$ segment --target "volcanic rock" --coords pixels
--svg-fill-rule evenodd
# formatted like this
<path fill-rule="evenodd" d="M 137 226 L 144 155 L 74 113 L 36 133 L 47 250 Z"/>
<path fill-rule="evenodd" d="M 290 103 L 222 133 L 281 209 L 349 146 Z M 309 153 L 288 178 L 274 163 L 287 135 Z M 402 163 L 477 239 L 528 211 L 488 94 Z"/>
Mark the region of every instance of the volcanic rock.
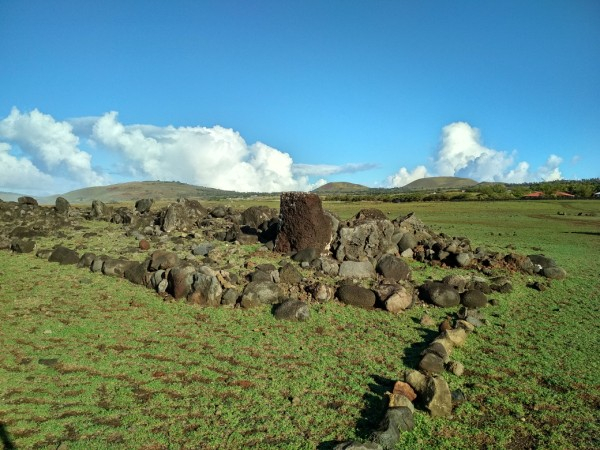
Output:
<path fill-rule="evenodd" d="M 70 204 L 66 198 L 62 197 L 57 197 L 55 201 L 55 209 L 57 213 L 63 215 L 67 215 L 69 212 L 70 208 Z"/>
<path fill-rule="evenodd" d="M 450 416 L 452 409 L 452 399 L 449 387 L 446 381 L 440 377 L 432 377 L 428 379 L 424 394 L 425 400 L 425 405 L 432 417 L 446 417 Z"/>
<path fill-rule="evenodd" d="M 246 285 L 242 294 L 241 306 L 245 308 L 249 308 L 267 304 L 278 304 L 281 294 L 278 285 L 270 281 L 259 281 L 257 282 L 252 282 Z"/>
<path fill-rule="evenodd" d="M 419 292 L 422 299 L 441 307 L 447 308 L 457 306 L 460 302 L 460 296 L 457 290 L 445 283 L 433 281 L 434 282 L 427 282 L 421 286 Z"/>
<path fill-rule="evenodd" d="M 78 264 L 80 259 L 79 254 L 75 251 L 63 246 L 57 246 L 54 250 L 50 256 L 49 255 L 48 261 L 53 262 L 57 262 L 62 265 L 74 264 Z"/>
<path fill-rule="evenodd" d="M 303 321 L 307 320 L 310 315 L 309 307 L 306 303 L 295 299 L 290 299 L 277 306 L 274 311 L 274 317 L 280 320 Z"/>
<path fill-rule="evenodd" d="M 323 212 L 321 200 L 317 194 L 310 193 L 291 192 L 282 194 L 280 198 L 281 228 L 275 243 L 275 250 L 284 253 L 292 251 L 298 251 L 308 248 L 315 248 L 319 254 L 329 249 L 333 234 L 331 218 Z"/>
<path fill-rule="evenodd" d="M 376 267 L 376 271 L 381 274 L 384 278 L 396 281 L 409 280 L 411 276 L 411 270 L 409 266 L 405 261 L 390 254 L 386 254 L 379 259 Z"/>
<path fill-rule="evenodd" d="M 468 308 L 472 308 L 474 309 L 483 307 L 487 306 L 488 302 L 486 295 L 482 292 L 478 290 L 468 290 L 463 293 L 460 300 L 461 304 Z"/>
<path fill-rule="evenodd" d="M 151 198 L 144 198 L 146 199 L 141 199 L 136 201 L 135 206 L 134 206 L 136 211 L 141 214 L 144 214 L 150 211 L 152 204 L 153 206 L 154 200 Z"/>
<path fill-rule="evenodd" d="M 369 289 L 364 288 L 356 285 L 341 285 L 337 291 L 337 296 L 342 303 L 367 309 L 373 308 L 375 304 L 376 298 L 375 293 Z"/>
<path fill-rule="evenodd" d="M 373 278 L 375 275 L 375 271 L 372 264 L 368 261 L 345 261 L 341 263 L 339 270 L 339 276 L 347 278 Z"/>

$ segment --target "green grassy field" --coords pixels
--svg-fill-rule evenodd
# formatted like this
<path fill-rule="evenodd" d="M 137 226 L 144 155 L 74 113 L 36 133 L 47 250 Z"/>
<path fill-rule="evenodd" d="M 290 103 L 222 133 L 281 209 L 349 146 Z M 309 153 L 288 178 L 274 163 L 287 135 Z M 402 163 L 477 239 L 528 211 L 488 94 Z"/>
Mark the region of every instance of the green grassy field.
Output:
<path fill-rule="evenodd" d="M 438 320 L 455 311 L 417 306 L 401 315 L 357 309 L 333 303 L 312 306 L 310 321 L 302 323 L 277 322 L 268 309 L 197 308 L 180 302 L 164 302 L 154 293 L 120 279 L 102 276 L 75 267 L 55 265 L 32 256 L 0 252 L 0 430 L 6 447 L 68 449 L 133 448 L 137 449 L 332 448 L 338 440 L 367 438 L 384 413 L 384 393 L 405 369 L 414 367 L 423 348 L 436 334 L 436 328 L 418 325 L 424 312 Z M 379 207 L 392 218 L 412 212 L 437 231 L 470 238 L 473 244 L 508 252 L 507 245 L 522 254 L 545 253 L 570 273 L 566 280 L 551 282 L 551 288 L 541 293 L 525 286 L 531 277 L 514 274 L 514 292 L 495 296 L 500 304 L 484 311 L 490 323 L 468 338 L 466 346 L 452 353 L 467 369 L 462 378 L 444 374 L 452 389 L 462 388 L 468 399 L 449 419 L 431 419 L 424 410 L 415 413 L 416 429 L 403 435 L 398 448 L 509 448 L 600 448 L 600 359 L 598 355 L 600 312 L 600 201 L 539 201 L 483 203 L 325 203 L 325 207 L 346 219 L 363 207 Z M 415 280 L 444 275 L 445 271 L 412 263 Z M 128 241 L 118 244 L 119 232 L 111 236 L 111 249 L 132 244 Z M 90 223 L 89 227 L 113 227 Z"/>

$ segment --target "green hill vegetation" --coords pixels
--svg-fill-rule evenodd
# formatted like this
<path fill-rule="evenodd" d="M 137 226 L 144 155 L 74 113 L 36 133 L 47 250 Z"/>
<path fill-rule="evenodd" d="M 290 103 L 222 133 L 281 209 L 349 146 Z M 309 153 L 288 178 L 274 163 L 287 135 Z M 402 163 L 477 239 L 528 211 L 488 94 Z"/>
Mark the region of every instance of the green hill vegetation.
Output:
<path fill-rule="evenodd" d="M 406 185 L 401 188 L 402 191 L 438 190 L 443 189 L 462 189 L 472 187 L 478 184 L 477 181 L 468 178 L 452 177 L 426 177 L 412 182 Z"/>
<path fill-rule="evenodd" d="M 353 183 L 345 182 L 330 182 L 312 191 L 318 194 L 343 193 L 365 192 L 371 189 L 363 185 Z"/>
<path fill-rule="evenodd" d="M 198 198 L 206 200 L 215 200 L 227 198 L 247 197 L 267 194 L 247 193 L 242 193 L 198 186 L 177 182 L 155 181 L 141 181 L 86 188 L 69 192 L 61 195 L 70 202 L 76 204 L 89 203 L 94 200 L 99 200 L 106 203 L 117 202 L 129 202 L 144 198 L 152 198 L 156 200 L 174 200 L 178 198 Z M 58 195 L 41 198 L 40 203 L 53 203 Z"/>

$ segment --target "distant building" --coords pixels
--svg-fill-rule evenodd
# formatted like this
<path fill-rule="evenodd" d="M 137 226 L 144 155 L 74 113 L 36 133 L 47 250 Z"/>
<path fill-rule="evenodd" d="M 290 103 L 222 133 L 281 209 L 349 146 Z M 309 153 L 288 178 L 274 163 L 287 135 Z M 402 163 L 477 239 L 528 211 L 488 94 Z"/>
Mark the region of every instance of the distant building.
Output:
<path fill-rule="evenodd" d="M 596 192 L 596 193 L 592 195 L 596 198 L 600 198 L 600 192 Z"/>
<path fill-rule="evenodd" d="M 554 193 L 555 196 L 561 198 L 574 198 L 575 196 L 575 195 L 564 192 L 558 191 Z"/>
<path fill-rule="evenodd" d="M 543 197 L 544 195 L 544 193 L 540 191 L 536 191 L 529 194 L 527 194 L 522 197 L 525 199 L 538 199 Z"/>

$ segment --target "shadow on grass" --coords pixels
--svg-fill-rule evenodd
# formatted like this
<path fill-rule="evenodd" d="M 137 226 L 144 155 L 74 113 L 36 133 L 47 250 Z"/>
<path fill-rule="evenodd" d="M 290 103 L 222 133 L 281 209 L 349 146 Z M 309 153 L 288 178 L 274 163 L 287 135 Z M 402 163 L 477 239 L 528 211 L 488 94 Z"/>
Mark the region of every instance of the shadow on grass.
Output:
<path fill-rule="evenodd" d="M 4 423 L 0 422 L 0 441 L 2 442 L 3 448 L 5 450 L 12 450 L 16 448 L 14 444 L 11 440 L 6 430 L 5 425 Z"/>
<path fill-rule="evenodd" d="M 356 425 L 356 432 L 357 440 L 362 441 L 368 440 L 372 434 L 378 427 L 385 414 L 387 405 L 387 401 L 385 397 L 385 392 L 391 392 L 396 380 L 392 380 L 378 375 L 371 375 L 373 382 L 369 383 L 369 389 L 363 396 L 363 400 L 365 405 L 361 412 L 361 416 Z M 346 441 L 326 441 L 317 446 L 317 450 L 332 450 L 337 445 Z"/>
<path fill-rule="evenodd" d="M 578 231 L 568 231 L 562 233 L 571 234 L 590 235 L 596 236 L 600 236 L 600 232 L 579 231 Z"/>
<path fill-rule="evenodd" d="M 402 359 L 404 366 L 408 369 L 417 369 L 419 363 L 421 359 L 421 354 L 440 333 L 436 330 L 429 329 L 421 327 L 418 331 L 422 338 L 419 342 L 411 343 L 410 346 L 405 349 L 403 358 Z"/>

